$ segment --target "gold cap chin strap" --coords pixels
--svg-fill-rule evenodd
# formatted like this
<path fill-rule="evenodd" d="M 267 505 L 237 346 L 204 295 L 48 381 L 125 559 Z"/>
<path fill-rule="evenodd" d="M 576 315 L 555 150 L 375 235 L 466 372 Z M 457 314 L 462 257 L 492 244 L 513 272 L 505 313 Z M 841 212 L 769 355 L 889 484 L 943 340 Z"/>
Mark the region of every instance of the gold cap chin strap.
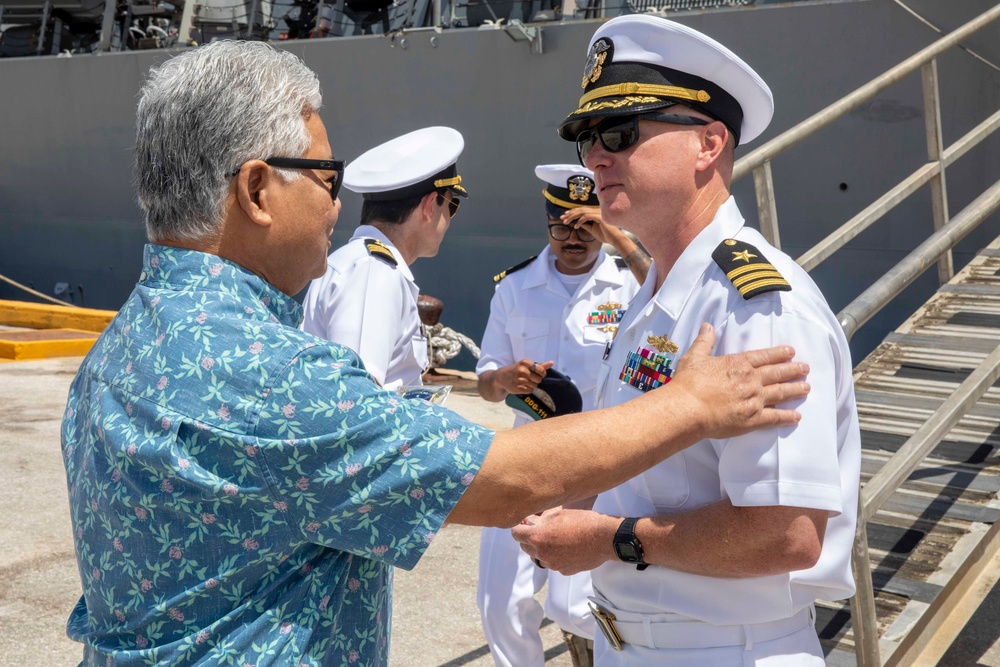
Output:
<path fill-rule="evenodd" d="M 454 177 L 446 179 L 439 179 L 434 181 L 434 186 L 437 188 L 450 187 L 458 185 L 462 183 L 462 177 L 459 175 L 454 176 Z"/>

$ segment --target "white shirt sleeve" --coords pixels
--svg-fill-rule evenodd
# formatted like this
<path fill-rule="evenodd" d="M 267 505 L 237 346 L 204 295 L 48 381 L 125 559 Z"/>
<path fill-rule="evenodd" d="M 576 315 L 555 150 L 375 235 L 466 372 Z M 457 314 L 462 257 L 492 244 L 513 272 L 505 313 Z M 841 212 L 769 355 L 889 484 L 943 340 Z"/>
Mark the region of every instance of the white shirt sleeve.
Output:
<path fill-rule="evenodd" d="M 509 365 L 515 362 L 513 351 L 510 338 L 506 331 L 509 307 L 502 286 L 498 286 L 491 301 L 489 318 L 483 337 L 481 346 L 481 354 L 475 370 L 477 375 Z"/>
<path fill-rule="evenodd" d="M 403 291 L 406 287 L 397 270 L 380 259 L 367 257 L 354 263 L 338 279 L 338 285 L 325 309 L 326 320 L 325 325 L 329 340 L 350 347 L 360 356 L 367 370 L 379 383 L 384 385 L 389 363 L 394 351 L 399 345 L 403 332 Z"/>
<path fill-rule="evenodd" d="M 841 473 L 838 457 L 838 420 L 844 393 L 840 387 L 845 372 L 837 339 L 824 320 L 808 313 L 800 314 L 780 305 L 773 307 L 777 300 L 769 300 L 732 314 L 719 329 L 714 355 L 739 352 L 785 344 L 793 345 L 796 352 L 795 359 L 810 364 L 808 381 L 812 389 L 806 398 L 783 404 L 778 407 L 798 410 L 803 418 L 796 425 L 760 430 L 733 439 L 711 441 L 719 455 L 719 477 L 724 492 L 735 506 L 762 506 L 777 505 L 829 510 L 834 516 L 842 511 Z"/>

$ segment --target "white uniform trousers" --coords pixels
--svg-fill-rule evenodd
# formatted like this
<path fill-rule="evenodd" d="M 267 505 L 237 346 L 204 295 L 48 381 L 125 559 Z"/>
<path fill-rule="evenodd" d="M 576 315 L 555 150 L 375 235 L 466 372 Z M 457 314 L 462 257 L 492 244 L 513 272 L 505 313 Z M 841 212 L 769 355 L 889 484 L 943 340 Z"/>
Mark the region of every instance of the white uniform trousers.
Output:
<path fill-rule="evenodd" d="M 622 651 L 614 651 L 601 631 L 595 640 L 594 667 L 822 667 L 826 664 L 814 625 L 814 610 L 802 610 L 809 614 L 804 627 L 787 635 L 765 641 L 744 641 L 737 645 L 682 648 L 650 648 L 637 643 L 624 645 Z M 701 639 L 712 636 L 712 626 L 685 619 L 674 614 L 659 614 L 648 616 L 654 623 L 658 620 L 683 619 L 685 625 L 697 624 L 706 628 L 701 632 L 689 631 L 689 636 Z M 763 629 L 770 624 L 744 626 L 744 637 L 753 637 L 755 627 Z M 616 612 L 616 615 L 629 619 L 630 615 Z"/>
<path fill-rule="evenodd" d="M 496 667 L 544 667 L 544 652 L 539 630 L 545 614 L 564 630 L 590 639 L 594 638 L 596 627 L 588 606 L 588 597 L 593 595 L 589 573 L 566 576 L 536 566 L 511 535 L 509 529 L 483 528 L 481 535 L 477 599 L 484 632 Z M 533 597 L 548 581 L 548 590 L 544 610 Z"/>

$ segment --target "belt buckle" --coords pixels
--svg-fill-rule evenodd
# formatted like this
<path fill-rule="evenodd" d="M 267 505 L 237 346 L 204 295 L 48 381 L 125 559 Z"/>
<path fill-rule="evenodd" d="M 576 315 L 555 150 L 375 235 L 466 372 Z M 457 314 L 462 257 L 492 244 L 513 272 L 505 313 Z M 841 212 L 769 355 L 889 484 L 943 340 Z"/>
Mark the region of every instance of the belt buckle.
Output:
<path fill-rule="evenodd" d="M 611 613 L 598 604 L 592 601 L 587 601 L 598 626 L 613 649 L 619 652 L 623 651 L 623 641 L 614 624 L 616 617 Z"/>

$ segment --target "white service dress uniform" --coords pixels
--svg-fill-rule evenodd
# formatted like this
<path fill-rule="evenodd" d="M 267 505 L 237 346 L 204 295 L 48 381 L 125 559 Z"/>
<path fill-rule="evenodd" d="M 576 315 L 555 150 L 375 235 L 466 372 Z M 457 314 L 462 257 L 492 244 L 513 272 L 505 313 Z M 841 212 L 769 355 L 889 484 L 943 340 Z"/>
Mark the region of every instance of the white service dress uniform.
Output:
<path fill-rule="evenodd" d="M 860 462 L 860 438 L 848 344 L 834 315 L 810 277 L 791 258 L 770 246 L 756 230 L 747 227 L 732 197 L 719 210 L 713 220 L 684 251 L 655 295 L 656 265 L 626 313 L 600 375 L 597 407 L 616 406 L 640 395 L 668 375 L 695 338 L 703 321 L 712 324 L 717 332 L 716 355 L 786 344 L 794 346 L 797 360 L 809 363 L 810 395 L 792 406 L 803 415 L 799 424 L 721 440 L 702 440 L 598 498 L 594 510 L 610 515 L 642 517 L 686 512 L 727 498 L 736 506 L 793 506 L 830 512 L 819 563 L 807 570 L 757 578 L 727 579 L 693 575 L 653 565 L 642 571 L 623 561 L 609 562 L 592 571 L 596 599 L 617 616 L 616 626 L 629 632 L 623 652 L 615 652 L 601 635 L 595 643 L 595 665 L 600 667 L 695 666 L 807 667 L 824 664 L 814 627 L 814 599 L 837 600 L 854 594 L 850 555 L 855 532 Z M 771 272 L 768 261 L 792 289 L 757 294 L 745 300 L 734 284 L 749 285 L 739 277 L 768 280 Z M 713 258 L 713 252 L 733 246 L 738 267 L 727 276 Z"/>
<path fill-rule="evenodd" d="M 496 288 L 476 370 L 477 375 L 527 359 L 539 362 L 554 361 L 554 368 L 569 376 L 581 392 L 584 410 L 593 409 L 595 388 L 604 350 L 625 307 L 640 287 L 628 269 L 621 268 L 602 249 L 591 272 L 585 275 L 573 294 L 568 291 L 555 268 L 555 259 L 547 246 L 533 262 L 503 278 Z M 548 591 L 544 613 L 564 630 L 593 640 L 596 628 L 586 601 L 592 592 L 589 573 L 568 576 L 537 567 L 511 536 L 509 529 L 483 528 L 481 536 L 478 600 L 486 636 L 497 667 L 543 667 L 544 653 L 539 631 L 544 612 L 533 596 L 548 582 Z M 533 421 L 525 413 L 515 410 L 515 427 Z"/>
<path fill-rule="evenodd" d="M 382 232 L 373 226 L 360 225 L 347 243 L 329 256 L 325 275 L 311 283 L 304 301 L 303 331 L 346 346 L 358 353 L 369 373 L 386 389 L 422 386 L 422 375 L 428 364 L 427 340 L 417 307 L 418 289 L 410 269 L 399 252 Z M 390 251 L 396 262 L 392 263 L 383 253 L 368 251 L 369 240 L 375 240 Z"/>

